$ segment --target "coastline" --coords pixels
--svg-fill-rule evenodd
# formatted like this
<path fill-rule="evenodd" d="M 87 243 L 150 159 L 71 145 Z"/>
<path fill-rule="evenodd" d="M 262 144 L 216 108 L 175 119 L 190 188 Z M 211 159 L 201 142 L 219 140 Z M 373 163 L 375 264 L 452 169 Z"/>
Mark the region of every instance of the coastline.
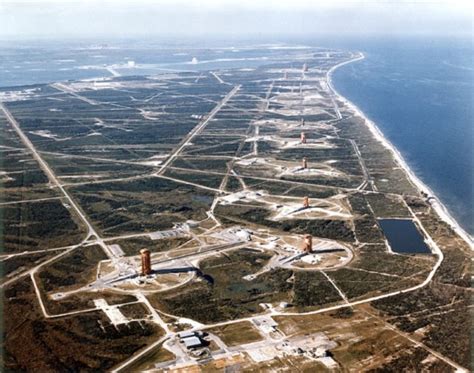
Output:
<path fill-rule="evenodd" d="M 469 246 L 471 250 L 474 250 L 474 244 L 473 237 L 463 229 L 450 213 L 446 206 L 440 200 L 436 194 L 414 173 L 404 159 L 402 155 L 396 147 L 388 140 L 380 129 L 374 122 L 367 118 L 365 114 L 353 103 L 348 99 L 341 95 L 335 88 L 332 82 L 332 75 L 335 70 L 341 66 L 361 60 L 365 58 L 364 54 L 360 52 L 359 56 L 331 67 L 326 74 L 326 80 L 329 88 L 338 99 L 344 102 L 354 113 L 362 119 L 376 139 L 384 145 L 392 154 L 395 160 L 406 173 L 410 181 L 417 187 L 420 192 L 424 192 L 433 198 L 430 204 L 440 218 L 450 226 Z"/>

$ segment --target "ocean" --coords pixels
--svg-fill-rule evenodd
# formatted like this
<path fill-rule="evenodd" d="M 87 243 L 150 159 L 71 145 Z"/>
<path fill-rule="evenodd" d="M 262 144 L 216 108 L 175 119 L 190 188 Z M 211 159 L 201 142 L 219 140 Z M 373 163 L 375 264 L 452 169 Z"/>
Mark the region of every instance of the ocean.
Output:
<path fill-rule="evenodd" d="M 338 41 L 338 45 L 348 49 L 355 49 L 364 52 L 365 59 L 338 68 L 333 75 L 333 83 L 337 91 L 359 107 L 369 119 L 375 122 L 384 134 L 401 153 L 410 167 L 421 180 L 430 187 L 460 225 L 470 234 L 474 234 L 473 191 L 473 134 L 474 50 L 471 39 L 450 38 L 419 38 L 391 38 L 366 40 Z"/>

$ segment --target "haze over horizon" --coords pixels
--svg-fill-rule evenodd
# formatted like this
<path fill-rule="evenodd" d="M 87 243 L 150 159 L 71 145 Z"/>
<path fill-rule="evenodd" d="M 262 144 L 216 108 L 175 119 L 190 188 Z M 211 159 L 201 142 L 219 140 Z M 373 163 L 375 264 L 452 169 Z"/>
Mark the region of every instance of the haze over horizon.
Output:
<path fill-rule="evenodd" d="M 468 1 L 326 1 L 315 3 L 309 0 L 281 1 L 240 1 L 232 0 L 226 1 L 208 0 L 191 2 L 164 0 L 157 1 L 145 0 L 133 1 L 87 0 L 82 2 L 75 0 L 5 0 L 0 7 L 0 40 L 39 39 L 121 38 L 152 37 L 168 38 L 175 37 L 215 37 L 219 38 L 254 37 L 266 38 L 284 36 L 288 37 L 337 35 L 344 36 L 388 35 L 472 35 L 472 4 Z"/>

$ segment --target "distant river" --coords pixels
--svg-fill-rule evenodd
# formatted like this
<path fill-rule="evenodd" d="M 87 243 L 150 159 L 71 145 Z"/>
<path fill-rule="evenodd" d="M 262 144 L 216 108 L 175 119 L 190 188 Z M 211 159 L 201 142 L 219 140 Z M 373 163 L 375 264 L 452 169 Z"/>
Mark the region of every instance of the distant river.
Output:
<path fill-rule="evenodd" d="M 397 147 L 413 170 L 436 194 L 464 229 L 472 235 L 474 231 L 473 196 L 473 145 L 474 141 L 473 120 L 474 66 L 473 62 L 474 48 L 471 40 L 452 39 L 435 40 L 434 39 L 391 39 L 340 43 L 345 49 L 360 50 L 367 56 L 364 60 L 346 65 L 336 70 L 333 76 L 333 81 L 338 92 L 354 103 L 371 119 L 375 122 L 389 140 Z"/>

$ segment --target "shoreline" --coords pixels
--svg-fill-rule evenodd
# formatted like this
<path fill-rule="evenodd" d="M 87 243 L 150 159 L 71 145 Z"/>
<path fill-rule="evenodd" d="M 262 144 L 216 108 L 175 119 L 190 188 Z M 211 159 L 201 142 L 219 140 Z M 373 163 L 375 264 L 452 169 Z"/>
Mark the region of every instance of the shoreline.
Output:
<path fill-rule="evenodd" d="M 330 68 L 326 75 L 326 80 L 329 88 L 338 99 L 342 101 L 358 116 L 363 119 L 370 131 L 379 142 L 391 152 L 395 160 L 406 173 L 409 179 L 418 190 L 427 194 L 434 199 L 429 203 L 433 209 L 441 219 L 449 225 L 469 246 L 471 250 L 474 250 L 474 244 L 473 237 L 463 229 L 460 225 L 450 213 L 446 206 L 440 200 L 430 187 L 425 184 L 411 169 L 399 151 L 385 136 L 378 126 L 364 114 L 361 109 L 338 92 L 335 88 L 332 82 L 332 73 L 338 68 L 347 64 L 359 61 L 365 58 L 364 54 L 360 52 L 360 56 L 354 58 L 340 63 Z"/>

